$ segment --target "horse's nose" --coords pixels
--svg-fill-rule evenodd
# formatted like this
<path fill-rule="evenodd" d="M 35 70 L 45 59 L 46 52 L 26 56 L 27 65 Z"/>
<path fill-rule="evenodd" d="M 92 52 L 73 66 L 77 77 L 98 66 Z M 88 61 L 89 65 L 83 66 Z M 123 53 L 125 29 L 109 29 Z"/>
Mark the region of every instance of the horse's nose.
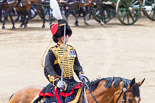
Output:
<path fill-rule="evenodd" d="M 130 99 L 127 100 L 129 101 L 127 102 L 132 103 L 132 100 Z"/>

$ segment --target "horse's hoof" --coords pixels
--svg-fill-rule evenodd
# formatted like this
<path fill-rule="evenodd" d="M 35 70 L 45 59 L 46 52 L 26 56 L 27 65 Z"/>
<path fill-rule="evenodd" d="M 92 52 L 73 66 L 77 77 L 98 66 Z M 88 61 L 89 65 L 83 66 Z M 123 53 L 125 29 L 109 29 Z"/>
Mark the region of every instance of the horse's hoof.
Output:
<path fill-rule="evenodd" d="M 24 25 L 22 24 L 19 26 L 22 27 Z"/>
<path fill-rule="evenodd" d="M 24 28 L 27 28 L 27 25 L 24 25 Z"/>
<path fill-rule="evenodd" d="M 79 26 L 78 23 L 78 21 L 75 21 L 75 26 Z"/>
<path fill-rule="evenodd" d="M 12 29 L 13 30 L 16 28 L 13 26 Z"/>
<path fill-rule="evenodd" d="M 88 23 L 85 23 L 86 26 L 88 26 Z"/>
<path fill-rule="evenodd" d="M 42 25 L 42 28 L 45 28 L 45 25 Z"/>
<path fill-rule="evenodd" d="M 2 29 L 5 29 L 5 26 L 2 26 Z"/>
<path fill-rule="evenodd" d="M 52 21 L 51 20 L 49 24 L 52 25 Z"/>
<path fill-rule="evenodd" d="M 80 25 L 76 24 L 74 25 L 77 27 Z"/>

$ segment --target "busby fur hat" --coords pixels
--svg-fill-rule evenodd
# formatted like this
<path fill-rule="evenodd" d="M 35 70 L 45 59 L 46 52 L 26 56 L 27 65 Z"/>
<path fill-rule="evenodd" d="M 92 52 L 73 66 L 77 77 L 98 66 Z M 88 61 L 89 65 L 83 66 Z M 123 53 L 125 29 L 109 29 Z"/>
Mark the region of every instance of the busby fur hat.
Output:
<path fill-rule="evenodd" d="M 66 33 L 65 34 L 68 35 L 69 35 L 69 38 L 72 34 L 72 31 L 66 20 L 59 20 L 58 23 L 55 24 L 51 26 L 51 32 L 53 35 L 53 40 L 56 44 L 58 42 L 57 38 L 64 36 L 64 29 L 64 25 L 66 25 Z"/>

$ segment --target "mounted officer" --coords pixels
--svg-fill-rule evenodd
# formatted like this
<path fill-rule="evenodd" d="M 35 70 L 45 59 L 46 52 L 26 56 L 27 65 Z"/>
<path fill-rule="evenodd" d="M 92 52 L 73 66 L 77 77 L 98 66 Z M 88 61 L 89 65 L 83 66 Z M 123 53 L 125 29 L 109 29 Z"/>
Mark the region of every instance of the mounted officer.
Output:
<path fill-rule="evenodd" d="M 64 20 L 59 20 L 58 23 L 51 26 L 51 30 L 53 37 L 53 41 L 58 44 L 50 48 L 46 56 L 45 60 L 44 73 L 50 84 L 45 87 L 40 94 L 40 96 L 45 97 L 46 97 L 46 99 L 44 103 L 50 103 L 58 101 L 57 102 L 59 103 L 61 100 L 61 103 L 66 103 L 74 100 L 75 97 L 80 88 L 82 83 L 80 84 L 74 79 L 73 70 L 81 81 L 85 78 L 83 71 L 83 70 L 79 62 L 77 54 L 75 48 L 67 43 L 72 34 L 72 31 L 70 27 L 66 21 Z M 63 81 L 59 79 L 63 76 Z M 67 96 L 71 96 L 69 97 L 67 99 Z M 64 37 L 64 33 L 65 31 L 65 35 Z M 71 83 L 72 87 L 70 85 Z M 62 44 L 64 43 L 65 45 Z M 63 75 L 62 73 L 63 70 Z M 64 47 L 64 51 L 63 49 Z"/>

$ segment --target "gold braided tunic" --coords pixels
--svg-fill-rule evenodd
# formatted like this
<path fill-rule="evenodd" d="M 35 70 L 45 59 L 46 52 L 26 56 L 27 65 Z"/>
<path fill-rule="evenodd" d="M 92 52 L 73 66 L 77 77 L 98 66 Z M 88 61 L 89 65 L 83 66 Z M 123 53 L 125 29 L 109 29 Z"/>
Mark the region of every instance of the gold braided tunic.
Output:
<path fill-rule="evenodd" d="M 45 75 L 48 79 L 50 82 L 54 82 L 57 77 L 56 76 L 60 77 L 61 75 L 62 68 L 63 52 L 63 44 L 58 43 L 58 44 L 50 48 L 48 53 L 45 59 L 45 64 L 44 71 Z M 64 55 L 64 59 L 63 74 L 63 78 L 66 79 L 71 79 L 75 76 L 73 76 L 73 71 L 75 72 L 78 77 L 79 77 L 80 74 L 83 73 L 82 67 L 81 66 L 78 60 L 78 58 L 75 50 L 74 47 L 68 44 L 65 45 Z"/>
<path fill-rule="evenodd" d="M 63 74 L 63 78 L 69 79 L 73 77 L 73 68 L 74 62 L 76 55 L 75 49 L 70 45 L 66 44 L 68 45 L 65 45 L 64 56 L 64 61 Z M 54 63 L 54 64 L 58 64 L 61 70 L 62 70 L 62 66 L 63 56 L 63 48 L 60 44 L 60 46 L 57 47 L 57 46 L 52 47 L 51 49 L 53 52 L 56 58 L 55 62 Z"/>

